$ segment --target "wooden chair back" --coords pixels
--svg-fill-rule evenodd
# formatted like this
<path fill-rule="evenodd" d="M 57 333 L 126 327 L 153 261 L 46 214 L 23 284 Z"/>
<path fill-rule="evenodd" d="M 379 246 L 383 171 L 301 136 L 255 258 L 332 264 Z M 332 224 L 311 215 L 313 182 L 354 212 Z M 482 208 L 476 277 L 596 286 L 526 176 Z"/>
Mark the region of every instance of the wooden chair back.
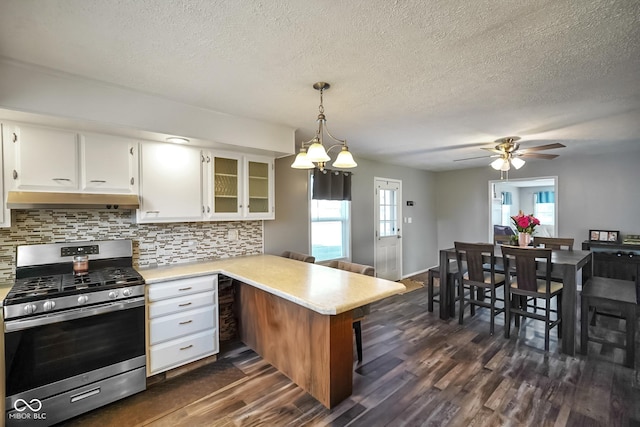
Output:
<path fill-rule="evenodd" d="M 343 261 L 339 261 L 335 260 L 328 262 L 327 266 L 334 268 L 343 270 L 375 277 L 375 269 L 373 266 Z"/>
<path fill-rule="evenodd" d="M 574 239 L 572 238 L 565 238 L 543 237 L 534 237 L 534 242 L 536 246 L 542 245 L 546 248 L 557 250 L 566 250 L 573 251 Z"/>
<path fill-rule="evenodd" d="M 543 277 L 546 282 L 546 292 L 550 294 L 551 272 L 551 256 L 552 250 L 549 248 L 523 248 L 512 246 L 503 246 L 502 249 L 504 266 L 506 275 L 516 274 L 516 281 L 518 289 L 533 293 L 538 293 L 538 278 Z M 538 275 L 541 269 L 543 272 L 542 276 Z"/>
<path fill-rule="evenodd" d="M 482 284 L 485 280 L 485 269 L 484 265 L 488 256 L 489 260 L 489 266 L 492 278 L 492 282 L 495 282 L 495 262 L 494 245 L 487 243 L 474 243 L 454 242 L 456 254 L 456 261 L 461 272 L 466 270 L 467 274 L 462 276 L 463 282 L 469 282 L 469 284 L 477 283 Z"/>
<path fill-rule="evenodd" d="M 292 251 L 284 251 L 281 256 L 287 258 L 310 263 L 315 263 L 315 257 L 310 255 Z"/>

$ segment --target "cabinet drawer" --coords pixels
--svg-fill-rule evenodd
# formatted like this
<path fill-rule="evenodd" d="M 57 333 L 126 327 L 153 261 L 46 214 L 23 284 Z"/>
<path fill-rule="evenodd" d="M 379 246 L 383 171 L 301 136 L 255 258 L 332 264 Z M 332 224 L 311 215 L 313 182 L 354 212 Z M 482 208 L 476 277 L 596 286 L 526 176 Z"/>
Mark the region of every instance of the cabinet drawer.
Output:
<path fill-rule="evenodd" d="M 182 312 L 209 305 L 210 306 L 215 304 L 215 291 L 209 291 L 196 294 L 192 294 L 177 298 L 172 298 L 151 303 L 149 306 L 149 318 L 155 318 L 161 316 Z"/>
<path fill-rule="evenodd" d="M 176 280 L 168 282 L 149 285 L 148 292 L 149 301 L 154 301 L 208 291 L 216 289 L 217 281 L 217 275 L 206 276 Z"/>
<path fill-rule="evenodd" d="M 177 367 L 181 365 L 218 352 L 217 337 L 217 330 L 214 328 L 197 333 L 189 336 L 153 346 L 150 349 L 149 361 L 150 365 L 150 372 L 153 373 Z"/>
<path fill-rule="evenodd" d="M 150 336 L 149 343 L 153 345 L 176 338 L 192 334 L 201 330 L 213 328 L 217 322 L 214 318 L 216 312 L 215 306 L 211 305 L 189 311 L 161 317 L 150 320 L 149 332 Z"/>

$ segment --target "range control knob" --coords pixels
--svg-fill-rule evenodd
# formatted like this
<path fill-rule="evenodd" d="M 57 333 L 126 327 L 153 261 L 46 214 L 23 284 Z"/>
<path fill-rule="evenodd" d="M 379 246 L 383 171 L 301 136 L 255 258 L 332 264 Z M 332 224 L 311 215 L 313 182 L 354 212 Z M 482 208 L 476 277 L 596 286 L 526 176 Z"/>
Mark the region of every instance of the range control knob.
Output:
<path fill-rule="evenodd" d="M 77 300 L 79 305 L 81 305 L 87 303 L 88 299 L 88 296 L 84 295 L 80 295 Z"/>
<path fill-rule="evenodd" d="M 55 302 L 53 301 L 45 301 L 43 305 L 43 307 L 44 311 L 48 311 L 52 310 L 55 306 Z"/>
<path fill-rule="evenodd" d="M 124 288 L 122 292 L 123 296 L 127 297 L 131 296 L 132 292 L 130 288 Z"/>
<path fill-rule="evenodd" d="M 31 314 L 37 311 L 37 306 L 34 304 L 28 304 L 24 306 L 24 313 L 27 314 Z"/>
<path fill-rule="evenodd" d="M 118 292 L 116 291 L 110 291 L 108 295 L 109 298 L 112 299 L 116 299 L 118 296 Z"/>

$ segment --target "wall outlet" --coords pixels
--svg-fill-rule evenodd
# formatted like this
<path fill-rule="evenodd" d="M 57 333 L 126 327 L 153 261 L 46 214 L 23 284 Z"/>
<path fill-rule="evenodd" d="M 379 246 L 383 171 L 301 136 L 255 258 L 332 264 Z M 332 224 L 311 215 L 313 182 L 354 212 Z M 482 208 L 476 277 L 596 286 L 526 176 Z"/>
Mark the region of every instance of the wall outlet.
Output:
<path fill-rule="evenodd" d="M 227 236 L 228 240 L 233 241 L 238 240 L 238 230 L 234 229 L 229 229 L 228 232 Z"/>

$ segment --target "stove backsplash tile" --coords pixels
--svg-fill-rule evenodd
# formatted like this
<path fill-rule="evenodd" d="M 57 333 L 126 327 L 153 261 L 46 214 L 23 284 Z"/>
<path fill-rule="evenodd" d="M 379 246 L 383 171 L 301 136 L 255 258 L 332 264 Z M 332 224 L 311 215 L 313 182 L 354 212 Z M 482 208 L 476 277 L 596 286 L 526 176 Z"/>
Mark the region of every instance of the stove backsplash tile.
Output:
<path fill-rule="evenodd" d="M 132 211 L 94 210 L 13 210 L 12 215 L 12 224 L 10 228 L 0 229 L 0 283 L 13 282 L 15 275 L 15 249 L 17 245 L 116 239 L 133 239 L 133 263 L 135 267 L 147 267 L 217 259 L 243 255 L 259 254 L 263 252 L 263 221 L 233 221 L 155 224 L 140 224 L 132 223 Z M 237 233 L 237 239 L 229 239 Z"/>

